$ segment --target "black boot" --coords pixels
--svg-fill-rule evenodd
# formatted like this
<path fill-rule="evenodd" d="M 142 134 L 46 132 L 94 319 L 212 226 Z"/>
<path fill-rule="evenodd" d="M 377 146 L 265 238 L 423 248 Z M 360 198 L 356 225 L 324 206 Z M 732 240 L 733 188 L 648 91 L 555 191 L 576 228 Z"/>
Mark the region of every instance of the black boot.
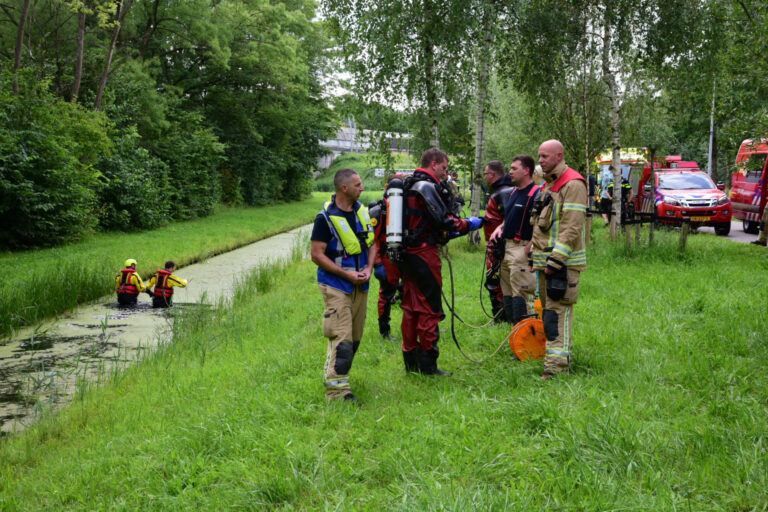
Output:
<path fill-rule="evenodd" d="M 494 323 L 500 323 L 506 321 L 506 316 L 503 305 L 498 299 L 495 292 L 491 292 L 490 299 L 493 318 Z"/>
<path fill-rule="evenodd" d="M 515 296 L 517 297 L 512 297 L 512 311 L 513 325 L 520 321 L 524 319 L 528 316 L 528 308 L 526 302 L 524 298 L 520 296 Z"/>
<path fill-rule="evenodd" d="M 517 322 L 513 321 L 515 317 L 513 303 L 514 305 L 514 298 L 510 296 L 503 296 L 503 304 L 505 319 L 507 322 L 513 325 Z"/>
<path fill-rule="evenodd" d="M 439 369 L 437 365 L 437 360 L 439 356 L 439 350 L 435 343 L 432 349 L 424 351 L 421 347 L 417 348 L 418 352 L 418 360 L 421 374 L 435 376 L 453 376 L 452 372 Z"/>
<path fill-rule="evenodd" d="M 406 372 L 411 373 L 418 373 L 420 370 L 419 365 L 418 350 L 421 349 L 416 349 L 407 352 L 403 350 L 403 358 Z"/>
<path fill-rule="evenodd" d="M 392 341 L 398 341 L 398 338 L 391 334 L 390 325 L 390 319 L 389 315 L 383 316 L 378 318 L 379 328 L 380 334 L 382 338 Z"/>

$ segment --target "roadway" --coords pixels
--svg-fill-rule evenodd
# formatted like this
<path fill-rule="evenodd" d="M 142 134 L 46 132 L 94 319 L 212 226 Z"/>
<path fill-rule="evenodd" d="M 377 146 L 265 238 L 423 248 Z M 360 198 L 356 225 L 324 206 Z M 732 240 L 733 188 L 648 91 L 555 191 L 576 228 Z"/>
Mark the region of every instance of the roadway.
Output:
<path fill-rule="evenodd" d="M 748 234 L 743 232 L 741 220 L 733 220 L 731 224 L 731 231 L 727 237 L 722 237 L 736 242 L 749 243 L 757 239 L 757 234 Z M 696 232 L 714 234 L 714 228 L 710 227 L 700 227 Z"/>

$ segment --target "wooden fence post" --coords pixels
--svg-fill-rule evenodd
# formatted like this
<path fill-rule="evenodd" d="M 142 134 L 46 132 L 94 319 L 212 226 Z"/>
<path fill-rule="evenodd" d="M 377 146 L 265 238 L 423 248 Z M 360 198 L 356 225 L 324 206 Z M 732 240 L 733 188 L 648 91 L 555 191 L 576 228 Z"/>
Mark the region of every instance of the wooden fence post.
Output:
<path fill-rule="evenodd" d="M 654 239 L 654 230 L 655 224 L 653 216 L 650 218 L 649 229 L 649 240 L 648 244 L 650 248 L 653 245 Z"/>
<path fill-rule="evenodd" d="M 679 248 L 681 252 L 685 252 L 688 234 L 689 234 L 690 226 L 689 222 L 684 222 L 681 228 Z"/>
<path fill-rule="evenodd" d="M 626 223 L 624 224 L 625 242 L 625 246 L 627 250 L 631 249 L 631 224 Z"/>

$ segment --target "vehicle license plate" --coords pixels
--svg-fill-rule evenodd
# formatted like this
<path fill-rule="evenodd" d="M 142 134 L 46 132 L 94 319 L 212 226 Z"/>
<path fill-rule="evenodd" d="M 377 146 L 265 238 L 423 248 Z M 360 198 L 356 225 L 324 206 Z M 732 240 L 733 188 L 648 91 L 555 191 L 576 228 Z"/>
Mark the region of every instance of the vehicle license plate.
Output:
<path fill-rule="evenodd" d="M 691 221 L 696 222 L 706 222 L 710 220 L 712 218 L 708 216 L 692 216 L 691 219 Z"/>

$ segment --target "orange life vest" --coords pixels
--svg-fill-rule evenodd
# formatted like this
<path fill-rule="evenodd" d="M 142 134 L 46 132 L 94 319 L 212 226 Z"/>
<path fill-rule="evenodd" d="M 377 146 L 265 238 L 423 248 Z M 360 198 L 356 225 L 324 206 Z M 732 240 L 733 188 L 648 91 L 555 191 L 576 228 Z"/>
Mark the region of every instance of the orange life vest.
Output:
<path fill-rule="evenodd" d="M 118 287 L 117 292 L 119 294 L 138 295 L 139 291 L 136 285 L 131 282 L 131 276 L 135 273 L 135 269 L 131 268 L 126 268 L 121 270 L 122 274 L 120 283 Z"/>
<path fill-rule="evenodd" d="M 167 281 L 171 274 L 171 272 L 163 269 L 157 271 L 157 279 L 154 290 L 153 295 L 156 297 L 163 297 L 167 299 L 173 295 L 173 288 L 167 285 Z"/>

